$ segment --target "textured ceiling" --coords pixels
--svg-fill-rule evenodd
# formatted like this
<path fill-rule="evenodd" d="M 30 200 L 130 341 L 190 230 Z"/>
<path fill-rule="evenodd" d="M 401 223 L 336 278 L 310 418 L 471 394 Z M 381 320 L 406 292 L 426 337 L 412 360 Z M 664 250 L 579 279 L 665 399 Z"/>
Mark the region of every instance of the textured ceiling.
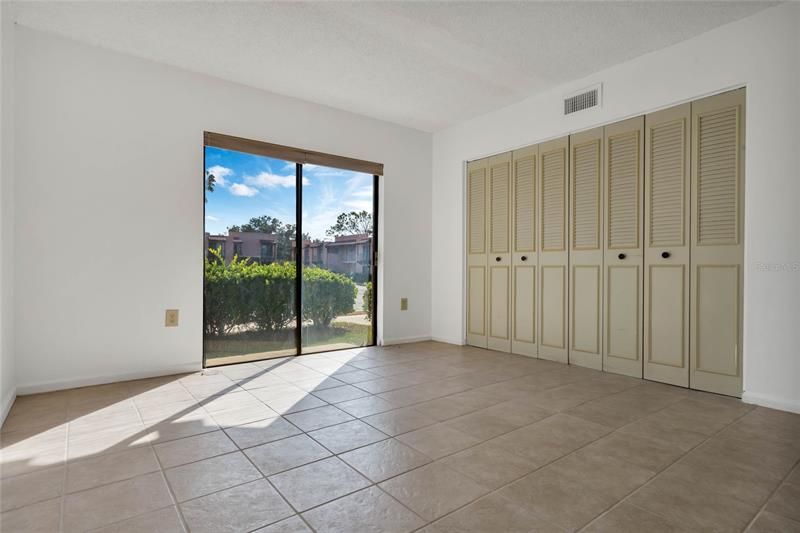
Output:
<path fill-rule="evenodd" d="M 17 23 L 143 58 L 431 132 L 523 99 L 535 93 L 688 38 L 773 5 L 765 2 L 689 2 L 682 2 L 282 2 L 21 2 L 14 5 Z"/>

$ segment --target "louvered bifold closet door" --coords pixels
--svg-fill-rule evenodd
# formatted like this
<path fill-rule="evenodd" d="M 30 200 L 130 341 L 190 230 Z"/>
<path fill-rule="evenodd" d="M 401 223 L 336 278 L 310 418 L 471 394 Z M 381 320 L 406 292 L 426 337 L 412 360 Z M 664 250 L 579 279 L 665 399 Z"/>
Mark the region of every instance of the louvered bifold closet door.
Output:
<path fill-rule="evenodd" d="M 742 331 L 744 151 L 745 97 L 744 88 L 692 102 L 692 198 L 691 221 L 691 329 L 690 388 L 735 396 L 742 396 Z"/>
<path fill-rule="evenodd" d="M 603 127 L 572 135 L 569 142 L 570 152 L 569 160 L 570 176 L 569 197 L 570 201 L 569 216 L 569 340 L 569 363 L 600 370 L 602 366 L 603 277 L 602 273 L 603 259 L 602 235 L 603 189 Z"/>
<path fill-rule="evenodd" d="M 645 116 L 645 234 L 644 335 L 644 378 L 685 387 L 689 386 L 689 254 L 690 104 L 685 104 Z"/>
<path fill-rule="evenodd" d="M 539 187 L 539 289 L 537 298 L 539 332 L 538 339 L 538 357 L 565 363 L 568 363 L 568 261 L 569 257 L 567 232 L 568 228 L 568 156 L 569 138 L 565 137 L 539 145 L 538 183 Z"/>
<path fill-rule="evenodd" d="M 489 240 L 488 269 L 488 306 L 487 310 L 488 328 L 487 345 L 489 349 L 508 352 L 511 348 L 511 168 L 511 152 L 490 157 L 487 164 L 488 187 L 488 236 Z"/>
<path fill-rule="evenodd" d="M 536 305 L 538 260 L 536 232 L 537 214 L 537 180 L 538 146 L 532 146 L 513 152 L 512 169 L 512 334 L 511 352 L 535 357 L 538 352 L 536 343 L 537 335 Z"/>
<path fill-rule="evenodd" d="M 642 341 L 643 309 L 643 231 L 644 117 L 638 117 L 606 126 L 604 133 L 604 213 L 605 217 L 604 230 L 604 318 L 603 367 L 605 371 L 641 378 L 643 374 Z"/>
<path fill-rule="evenodd" d="M 488 284 L 487 261 L 488 242 L 487 235 L 487 221 L 488 159 L 468 162 L 466 183 L 467 203 L 467 271 L 466 276 L 467 310 L 466 316 L 467 344 L 487 348 L 487 300 Z"/>

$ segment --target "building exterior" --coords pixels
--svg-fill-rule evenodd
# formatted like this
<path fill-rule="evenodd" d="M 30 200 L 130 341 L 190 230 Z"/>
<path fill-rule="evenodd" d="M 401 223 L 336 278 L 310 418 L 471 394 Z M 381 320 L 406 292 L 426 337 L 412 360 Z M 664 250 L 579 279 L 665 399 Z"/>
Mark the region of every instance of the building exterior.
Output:
<path fill-rule="evenodd" d="M 316 266 L 339 273 L 358 275 L 369 275 L 372 262 L 372 237 L 367 234 L 336 236 L 333 241 L 316 241 L 306 240 L 303 244 L 303 264 Z M 245 258 L 258 263 L 267 264 L 278 261 L 294 260 L 296 251 L 295 241 L 291 241 L 290 257 L 278 257 L 278 235 L 258 232 L 229 232 L 228 235 L 217 235 L 205 234 L 205 249 L 219 249 L 226 262 L 230 262 L 234 257 Z"/>

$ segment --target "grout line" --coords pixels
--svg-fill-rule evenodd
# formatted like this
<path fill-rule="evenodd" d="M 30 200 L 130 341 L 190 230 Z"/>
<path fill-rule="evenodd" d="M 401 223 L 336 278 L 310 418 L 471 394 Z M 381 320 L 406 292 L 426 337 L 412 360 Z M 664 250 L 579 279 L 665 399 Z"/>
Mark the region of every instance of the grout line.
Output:
<path fill-rule="evenodd" d="M 743 530 L 746 531 L 750 528 L 761 514 L 765 511 L 767 506 L 778 491 L 785 486 L 791 485 L 787 480 L 794 474 L 795 470 L 800 469 L 800 460 L 796 460 L 794 465 L 790 468 L 788 472 L 771 492 Z M 795 519 L 788 517 L 783 517 L 791 520 Z M 780 516 L 784 515 L 777 515 Z"/>

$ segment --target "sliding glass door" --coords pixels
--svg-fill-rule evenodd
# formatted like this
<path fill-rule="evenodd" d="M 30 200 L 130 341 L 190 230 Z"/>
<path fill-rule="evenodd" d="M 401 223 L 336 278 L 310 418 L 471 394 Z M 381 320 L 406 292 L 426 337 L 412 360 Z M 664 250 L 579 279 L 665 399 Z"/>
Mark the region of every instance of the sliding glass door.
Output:
<path fill-rule="evenodd" d="M 303 320 L 301 351 L 307 353 L 348 348 L 373 344 L 373 309 L 375 269 L 374 264 L 375 234 L 374 227 L 376 180 L 374 176 L 357 172 L 313 165 L 304 165 L 302 185 L 303 272 L 301 285 Z"/>
<path fill-rule="evenodd" d="M 205 144 L 204 316 L 204 365 L 211 366 L 370 345 L 375 343 L 376 274 L 377 175 L 315 164 L 305 164 L 263 155 L 256 141 L 247 141 L 254 143 L 255 149 L 244 143 L 241 150 Z"/>

